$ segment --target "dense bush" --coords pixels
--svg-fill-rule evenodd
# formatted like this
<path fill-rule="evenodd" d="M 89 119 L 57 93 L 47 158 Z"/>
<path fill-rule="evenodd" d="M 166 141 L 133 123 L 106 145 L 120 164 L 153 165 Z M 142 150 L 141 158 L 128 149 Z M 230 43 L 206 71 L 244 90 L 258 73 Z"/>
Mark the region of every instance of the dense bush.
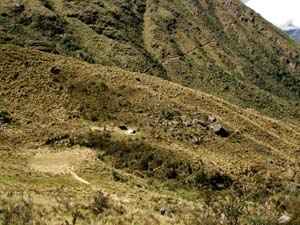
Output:
<path fill-rule="evenodd" d="M 43 15 L 39 15 L 34 18 L 34 28 L 39 30 L 43 35 L 48 37 L 52 39 L 56 38 L 59 35 L 64 33 L 66 25 L 67 24 L 65 20 L 59 17 L 55 16 L 48 17 Z"/>

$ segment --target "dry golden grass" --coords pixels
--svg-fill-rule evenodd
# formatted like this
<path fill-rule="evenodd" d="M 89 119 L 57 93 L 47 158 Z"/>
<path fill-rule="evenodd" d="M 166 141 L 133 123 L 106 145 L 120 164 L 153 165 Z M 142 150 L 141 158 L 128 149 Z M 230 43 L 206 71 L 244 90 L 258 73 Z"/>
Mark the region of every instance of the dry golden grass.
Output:
<path fill-rule="evenodd" d="M 299 87 L 297 79 L 299 75 L 299 46 L 294 42 L 283 32 L 276 28 L 237 0 L 229 1 L 225 0 L 215 1 L 176 1 L 171 4 L 166 1 L 147 0 L 113 1 L 96 0 L 92 1 L 84 0 L 3 0 L 0 4 L 0 43 L 12 43 L 21 46 L 27 46 L 43 51 L 56 53 L 80 59 L 87 62 L 122 68 L 129 71 L 145 72 L 152 75 L 167 78 L 182 85 L 212 94 L 244 108 L 251 107 L 269 116 L 297 122 L 299 115 Z M 16 3 L 23 5 L 23 9 L 16 8 Z"/>
<path fill-rule="evenodd" d="M 0 110 L 9 112 L 13 119 L 13 123 L 1 125 L 0 140 L 0 185 L 3 195 L 1 196 L 0 219 L 9 223 L 23 224 L 28 218 L 33 225 L 39 221 L 43 224 L 69 223 L 78 224 L 232 224 L 253 224 L 254 220 L 275 223 L 278 216 L 287 212 L 297 221 L 297 210 L 293 211 L 290 203 L 298 191 L 299 173 L 298 155 L 300 140 L 300 130 L 297 124 L 292 124 L 267 117 L 251 109 L 242 109 L 214 96 L 190 89 L 155 77 L 137 73 L 129 73 L 118 68 L 90 65 L 73 59 L 9 45 L 1 45 L 0 50 Z M 186 126 L 183 122 L 190 122 L 195 119 L 203 119 L 209 124 L 213 123 L 208 120 L 209 114 L 217 118 L 217 123 L 221 123 L 230 134 L 227 138 L 218 137 L 211 130 L 199 125 Z M 77 181 L 69 174 L 55 174 L 47 173 L 43 170 L 32 170 L 32 165 L 46 166 L 59 170 L 61 165 L 73 166 L 74 173 L 90 183 L 88 186 Z M 79 155 L 72 155 L 75 148 L 79 148 L 78 144 L 89 134 L 95 134 L 91 151 L 97 154 L 87 161 Z M 118 129 L 119 124 L 137 129 L 137 135 L 127 135 Z M 98 132 L 107 132 L 111 149 L 102 143 Z M 138 166 L 142 157 L 149 168 L 160 160 L 162 164 L 152 170 Z M 266 204 L 270 205 L 269 215 L 260 209 Z M 163 207 L 167 207 L 167 214 L 161 217 L 159 210 Z M 55 75 L 49 71 L 54 66 L 61 71 Z M 148 150 L 152 153 L 151 158 L 144 158 Z M 229 179 L 233 181 L 226 187 L 224 179 Z M 174 170 L 178 178 L 167 178 L 170 174 L 174 176 Z M 30 203 L 22 195 L 30 196 Z M 96 194 L 100 199 L 98 203 L 95 199 Z M 43 153 L 40 149 L 47 149 L 47 153 Z M 192 170 L 191 175 L 184 167 Z M 221 219 L 222 212 L 227 216 Z M 199 138 L 199 142 L 195 143 L 195 138 Z M 76 163 L 79 156 L 81 163 Z M 24 209 L 27 214 L 20 214 Z M 285 204 L 284 210 L 280 204 Z"/>
<path fill-rule="evenodd" d="M 0 224 L 208 224 L 276 224 L 280 216 L 287 215 L 292 218 L 291 224 L 299 224 L 299 156 L 300 146 L 298 64 L 299 47 L 285 35 L 236 0 L 230 1 L 176 1 L 136 0 L 132 1 L 34 0 L 0 0 Z M 220 137 L 209 128 L 216 124 L 222 124 L 228 133 L 229 137 Z M 136 129 L 138 133 L 131 135 L 119 129 L 120 124 Z M 127 71 L 138 71 L 170 79 L 178 85 L 150 75 Z M 9 113 L 12 120 L 2 120 L 2 111 Z M 159 215 L 162 207 L 167 209 L 166 216 Z M 209 116 L 215 117 L 217 121 L 210 121 Z M 82 61 L 104 65 L 90 65 Z M 38 50 L 57 54 L 43 53 Z"/>

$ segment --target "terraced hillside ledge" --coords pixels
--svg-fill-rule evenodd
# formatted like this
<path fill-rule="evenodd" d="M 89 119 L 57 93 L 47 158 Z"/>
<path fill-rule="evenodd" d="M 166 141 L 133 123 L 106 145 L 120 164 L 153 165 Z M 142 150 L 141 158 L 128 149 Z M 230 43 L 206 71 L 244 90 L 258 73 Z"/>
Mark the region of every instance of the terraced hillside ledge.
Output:
<path fill-rule="evenodd" d="M 3 43 L 0 47 L 0 111 L 9 113 L 11 122 L 0 124 L 0 204 L 0 221 L 5 224 L 60 224 L 204 224 L 252 224 L 277 224 L 277 219 L 284 214 L 290 216 L 294 225 L 299 223 L 299 156 L 300 126 L 268 117 L 252 109 L 244 109 L 212 95 L 175 84 L 154 76 L 126 71 L 119 68 L 89 64 L 75 59 Z M 211 129 L 220 124 L 228 135 L 219 135 Z M 135 130 L 134 135 L 122 130 L 122 125 Z M 166 215 L 161 215 L 160 208 L 167 208 Z"/>

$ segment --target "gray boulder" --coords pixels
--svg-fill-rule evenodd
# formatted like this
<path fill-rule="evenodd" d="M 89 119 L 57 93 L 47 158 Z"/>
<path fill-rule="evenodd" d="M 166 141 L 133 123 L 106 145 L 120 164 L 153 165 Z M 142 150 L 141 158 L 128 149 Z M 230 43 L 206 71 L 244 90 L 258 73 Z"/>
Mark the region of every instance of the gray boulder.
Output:
<path fill-rule="evenodd" d="M 208 118 L 209 121 L 212 122 L 216 122 L 217 121 L 216 117 L 210 115 Z"/>
<path fill-rule="evenodd" d="M 208 125 L 206 121 L 197 119 L 194 119 L 192 122 L 193 125 L 200 125 L 204 127 L 207 127 Z"/>
<path fill-rule="evenodd" d="M 278 219 L 278 223 L 281 224 L 287 224 L 291 221 L 291 217 L 284 215 L 282 216 Z"/>
<path fill-rule="evenodd" d="M 211 126 L 212 131 L 216 134 L 222 137 L 228 137 L 229 135 L 229 134 L 224 128 L 221 124 L 215 124 Z"/>
<path fill-rule="evenodd" d="M 161 208 L 160 213 L 162 214 L 160 215 L 165 215 L 166 211 L 167 211 L 166 208 Z"/>
<path fill-rule="evenodd" d="M 183 124 L 185 127 L 191 127 L 192 126 L 192 122 L 188 121 L 184 121 Z"/>

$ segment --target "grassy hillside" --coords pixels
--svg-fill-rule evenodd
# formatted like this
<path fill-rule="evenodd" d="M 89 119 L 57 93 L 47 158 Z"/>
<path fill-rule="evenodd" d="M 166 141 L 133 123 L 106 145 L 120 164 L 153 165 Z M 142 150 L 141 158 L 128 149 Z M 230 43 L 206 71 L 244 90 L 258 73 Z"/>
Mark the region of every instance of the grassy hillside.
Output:
<path fill-rule="evenodd" d="M 278 224 L 278 219 L 284 215 L 291 219 L 290 224 L 300 224 L 300 203 L 299 196 L 300 180 L 299 153 L 300 149 L 299 102 L 300 85 L 299 46 L 284 33 L 267 22 L 237 0 L 226 1 L 190 0 L 186 1 L 156 0 L 103 1 L 99 0 L 0 0 L 0 224 L 151 224 Z M 161 215 L 161 208 L 166 208 L 166 213 Z"/>
<path fill-rule="evenodd" d="M 204 224 L 234 224 L 277 224 L 277 219 L 284 214 L 292 218 L 292 224 L 299 224 L 299 153 L 300 127 L 267 117 L 254 110 L 241 108 L 214 96 L 178 85 L 153 76 L 127 72 L 119 68 L 88 64 L 74 59 L 11 45 L 1 45 L 0 50 L 0 130 L 0 163 L 1 167 L 0 188 L 0 221 L 5 224 Z M 211 128 L 220 123 L 226 135 L 215 133 Z M 122 125 L 135 129 L 137 133 L 132 135 L 118 127 Z M 160 215 L 160 210 L 163 206 L 168 210 L 164 216 Z"/>
<path fill-rule="evenodd" d="M 284 32 L 280 31 L 244 5 L 238 0 L 229 1 L 225 0 L 215 1 L 194 0 L 188 1 L 162 1 L 154 0 L 108 1 L 96 0 L 90 1 L 68 0 L 25 0 L 19 1 L 3 0 L 0 4 L 0 43 L 12 43 L 62 55 L 71 56 L 92 63 L 119 67 L 129 71 L 138 72 L 143 72 L 161 77 L 198 90 L 204 91 L 227 100 L 244 108 L 253 108 L 267 115 L 288 120 L 296 120 L 299 116 L 299 46 L 290 39 Z"/>

